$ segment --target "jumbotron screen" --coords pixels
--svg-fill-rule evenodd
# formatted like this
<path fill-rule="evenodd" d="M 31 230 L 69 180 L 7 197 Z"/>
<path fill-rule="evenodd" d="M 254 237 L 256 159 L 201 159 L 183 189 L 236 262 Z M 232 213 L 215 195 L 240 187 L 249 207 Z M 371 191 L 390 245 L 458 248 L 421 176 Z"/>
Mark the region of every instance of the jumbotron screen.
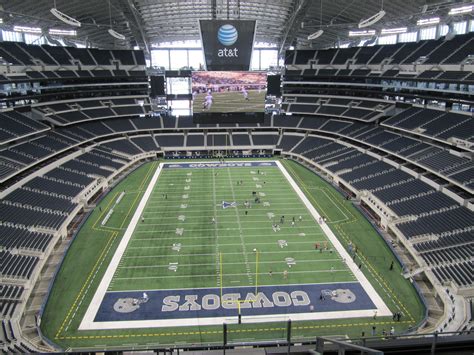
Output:
<path fill-rule="evenodd" d="M 267 74 L 258 72 L 201 71 L 197 71 L 192 73 L 193 113 L 218 113 L 241 112 L 264 112 L 265 100 L 267 84 Z"/>

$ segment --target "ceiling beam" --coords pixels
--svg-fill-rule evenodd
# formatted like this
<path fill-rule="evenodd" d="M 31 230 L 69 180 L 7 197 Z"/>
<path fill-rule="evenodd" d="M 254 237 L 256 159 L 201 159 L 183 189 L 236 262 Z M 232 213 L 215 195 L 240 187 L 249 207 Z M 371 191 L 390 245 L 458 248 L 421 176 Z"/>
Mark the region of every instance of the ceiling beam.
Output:
<path fill-rule="evenodd" d="M 309 6 L 311 2 L 308 0 L 295 0 L 294 8 L 295 9 L 287 23 L 281 43 L 278 55 L 281 56 L 286 48 L 292 42 L 295 37 L 295 29 L 300 26 L 300 24 L 303 18 L 305 13 Z"/>
<path fill-rule="evenodd" d="M 144 20 L 139 12 L 135 6 L 132 0 L 119 0 L 124 13 L 125 18 L 129 21 L 131 31 L 137 43 L 142 42 L 144 46 L 145 52 L 149 54 L 151 46 L 147 35 L 145 30 L 143 26 Z"/>

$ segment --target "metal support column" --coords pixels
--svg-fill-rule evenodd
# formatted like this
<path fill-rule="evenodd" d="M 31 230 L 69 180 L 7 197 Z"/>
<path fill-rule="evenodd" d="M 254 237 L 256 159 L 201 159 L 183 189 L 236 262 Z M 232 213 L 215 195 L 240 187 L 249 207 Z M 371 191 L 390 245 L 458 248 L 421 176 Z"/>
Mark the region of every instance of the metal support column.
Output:
<path fill-rule="evenodd" d="M 287 354 L 290 354 L 291 342 L 291 319 L 289 319 L 287 323 Z"/>

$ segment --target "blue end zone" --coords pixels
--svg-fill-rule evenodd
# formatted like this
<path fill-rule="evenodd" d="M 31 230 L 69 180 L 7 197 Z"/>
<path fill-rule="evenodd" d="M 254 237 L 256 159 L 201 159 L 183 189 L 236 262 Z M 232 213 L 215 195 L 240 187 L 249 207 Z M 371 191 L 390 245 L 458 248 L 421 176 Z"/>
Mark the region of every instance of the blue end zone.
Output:
<path fill-rule="evenodd" d="M 227 301 L 221 301 L 220 288 L 200 289 L 168 290 L 145 291 L 129 291 L 107 292 L 95 318 L 94 322 L 144 320 L 155 320 L 189 318 L 228 317 L 237 315 L 237 304 L 231 300 L 253 299 L 253 302 L 241 303 L 241 312 L 242 316 L 277 315 L 295 313 L 324 312 L 335 312 L 374 309 L 376 308 L 363 288 L 358 282 L 348 283 L 314 284 L 270 286 L 260 286 L 256 296 L 254 287 L 246 287 L 224 288 L 222 299 Z"/>
<path fill-rule="evenodd" d="M 182 163 L 164 164 L 162 169 L 167 169 L 174 168 L 172 169 L 187 168 L 185 169 L 194 168 L 204 169 L 209 168 L 219 168 L 242 167 L 262 167 L 277 166 L 275 162 L 228 162 L 220 163 L 218 162 L 214 163 Z"/>

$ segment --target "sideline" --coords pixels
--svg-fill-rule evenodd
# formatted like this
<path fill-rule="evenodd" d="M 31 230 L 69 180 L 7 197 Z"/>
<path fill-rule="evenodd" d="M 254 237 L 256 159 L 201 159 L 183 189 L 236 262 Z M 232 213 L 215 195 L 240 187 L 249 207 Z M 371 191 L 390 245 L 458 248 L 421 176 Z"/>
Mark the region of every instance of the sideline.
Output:
<path fill-rule="evenodd" d="M 337 238 L 329 227 L 328 224 L 323 222 L 320 226 L 323 231 L 334 246 L 342 258 L 346 260 L 346 264 L 365 290 L 369 297 L 376 306 L 377 314 L 379 316 L 391 316 L 392 313 L 365 276 L 355 263 L 352 258 Z M 289 182 L 292 187 L 315 219 L 315 223 L 317 223 L 321 217 L 317 211 L 285 168 L 280 161 L 275 161 L 278 167 Z"/>
<path fill-rule="evenodd" d="M 90 329 L 99 308 L 107 291 L 109 285 L 112 280 L 121 259 L 125 251 L 137 224 L 162 170 L 163 164 L 160 163 L 155 172 L 138 206 L 112 259 L 92 299 L 81 323 L 78 330 Z"/>

